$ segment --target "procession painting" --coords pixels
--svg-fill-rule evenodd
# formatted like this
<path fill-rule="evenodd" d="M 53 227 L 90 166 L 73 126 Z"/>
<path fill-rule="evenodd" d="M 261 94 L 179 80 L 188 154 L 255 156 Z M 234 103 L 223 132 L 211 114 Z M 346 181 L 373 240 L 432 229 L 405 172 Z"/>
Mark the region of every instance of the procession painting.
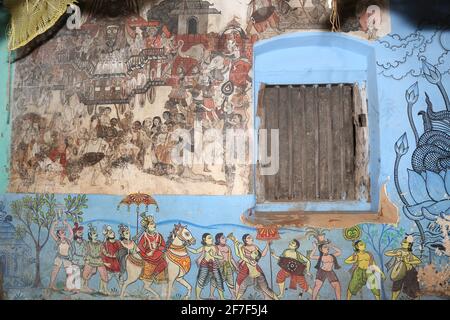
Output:
<path fill-rule="evenodd" d="M 253 80 L 253 46 L 259 41 L 287 33 L 329 30 L 331 11 L 325 0 L 178 1 L 88 0 L 79 3 L 83 20 L 79 28 L 62 27 L 51 39 L 15 62 L 11 116 L 12 127 L 8 193 L 0 195 L 0 296 L 12 300 L 112 300 L 181 300 L 406 300 L 447 299 L 450 295 L 450 210 L 449 113 L 450 35 L 447 17 L 436 30 L 428 30 L 426 23 L 410 34 L 391 33 L 390 3 L 386 0 L 360 1 L 341 12 L 341 31 L 372 44 L 377 52 L 376 66 L 380 98 L 380 119 L 390 125 L 380 133 L 388 149 L 380 159 L 389 197 L 398 205 L 398 221 L 394 224 L 362 223 L 346 228 L 306 226 L 246 225 L 241 217 L 255 208 L 251 131 L 255 128 Z M 226 162 L 228 129 L 244 136 L 245 162 Z M 197 154 L 208 155 L 198 161 Z"/>
<path fill-rule="evenodd" d="M 448 270 L 435 271 L 436 286 L 432 292 L 427 291 L 423 284 L 432 265 L 425 262 L 417 248 L 418 238 L 401 229 L 396 230 L 393 238 L 383 249 L 384 264 L 370 239 L 374 236 L 370 225 L 360 225 L 345 229 L 293 228 L 270 226 L 250 227 L 233 223 L 233 219 L 222 218 L 211 224 L 202 224 L 185 217 L 175 218 L 162 205 L 171 201 L 161 196 L 161 202 L 149 195 L 135 194 L 126 197 L 126 206 L 105 208 L 106 203 L 113 204 L 117 196 L 98 206 L 90 197 L 69 195 L 65 196 L 47 194 L 40 196 L 18 196 L 9 203 L 9 210 L 2 201 L 2 248 L 14 240 L 26 244 L 27 257 L 18 260 L 22 251 L 1 252 L 5 279 L 11 278 L 18 263 L 22 263 L 18 282 L 5 282 L 5 291 L 9 299 L 192 299 L 272 300 L 287 299 L 305 300 L 378 299 L 397 299 L 408 300 L 435 295 L 448 295 Z M 92 215 L 100 207 L 109 213 Z M 5 232 L 15 233 L 8 241 Z M 203 211 L 203 221 L 211 221 Z M 38 239 L 46 239 L 38 244 Z"/>

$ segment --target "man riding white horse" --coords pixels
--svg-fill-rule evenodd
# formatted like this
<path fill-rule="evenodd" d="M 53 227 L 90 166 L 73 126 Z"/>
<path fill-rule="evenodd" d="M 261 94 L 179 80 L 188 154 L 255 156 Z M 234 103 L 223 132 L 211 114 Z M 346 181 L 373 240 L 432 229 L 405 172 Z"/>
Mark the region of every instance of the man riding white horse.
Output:
<path fill-rule="evenodd" d="M 191 296 L 192 287 L 183 277 L 190 271 L 191 265 L 191 261 L 188 253 L 186 247 L 195 244 L 196 240 L 186 226 L 180 224 L 176 224 L 170 234 L 168 239 L 167 244 L 158 239 L 159 246 L 156 247 L 152 256 L 154 256 L 156 251 L 160 258 L 153 260 L 154 265 L 151 267 L 157 270 L 162 265 L 166 266 L 162 272 L 168 281 L 166 289 L 166 299 L 170 299 L 175 280 L 186 288 L 187 292 L 184 298 L 187 299 Z M 127 258 L 126 265 L 127 278 L 124 282 L 121 289 L 121 297 L 124 297 L 128 286 L 140 279 L 144 282 L 144 288 L 149 291 L 158 298 L 161 297 L 150 287 L 154 279 L 158 279 L 159 273 L 155 273 L 154 270 L 149 279 L 145 274 L 145 263 L 149 262 L 144 260 L 142 250 L 145 246 L 141 246 L 138 253 L 130 253 Z M 152 239 L 156 240 L 155 224 L 152 217 L 144 217 L 141 225 L 150 226 L 154 233 Z M 161 248 L 165 245 L 166 249 L 163 254 Z M 140 243 L 144 241 L 141 237 Z"/>
<path fill-rule="evenodd" d="M 152 216 L 144 216 L 141 223 L 145 230 L 138 243 L 139 253 L 144 262 L 144 267 L 143 272 L 140 276 L 141 280 L 148 281 L 152 283 L 155 281 L 159 283 L 166 281 L 166 273 L 167 263 L 164 257 L 164 253 L 166 245 L 162 235 L 156 231 L 156 224 Z"/>

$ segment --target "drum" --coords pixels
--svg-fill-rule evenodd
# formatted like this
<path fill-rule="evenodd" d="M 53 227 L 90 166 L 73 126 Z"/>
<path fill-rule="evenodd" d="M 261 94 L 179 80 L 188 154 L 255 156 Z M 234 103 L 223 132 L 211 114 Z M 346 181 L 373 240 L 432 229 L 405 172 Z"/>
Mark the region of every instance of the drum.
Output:
<path fill-rule="evenodd" d="M 292 274 L 300 276 L 304 275 L 304 272 L 306 268 L 306 265 L 295 259 L 291 258 L 284 257 L 280 257 L 278 264 L 280 268 Z"/>
<path fill-rule="evenodd" d="M 395 262 L 391 272 L 391 276 L 390 276 L 392 281 L 397 281 L 402 279 L 406 276 L 406 272 L 407 270 L 406 265 L 401 259 L 397 258 Z"/>

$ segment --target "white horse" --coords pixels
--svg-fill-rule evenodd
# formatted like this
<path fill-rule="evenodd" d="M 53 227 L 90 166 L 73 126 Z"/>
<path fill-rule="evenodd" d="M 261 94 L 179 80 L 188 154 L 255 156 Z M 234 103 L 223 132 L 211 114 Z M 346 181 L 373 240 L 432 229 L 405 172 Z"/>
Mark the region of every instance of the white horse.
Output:
<path fill-rule="evenodd" d="M 174 282 L 176 281 L 188 289 L 184 299 L 189 299 L 192 291 L 192 286 L 183 277 L 190 271 L 191 265 L 191 260 L 186 248 L 187 246 L 194 245 L 196 240 L 186 226 L 182 226 L 181 224 L 176 224 L 169 237 L 165 254 L 165 258 L 167 263 L 167 275 L 168 281 L 166 289 L 166 299 L 170 299 L 171 297 Z M 120 297 L 124 298 L 127 287 L 138 280 L 143 270 L 144 262 L 139 254 L 135 253 L 127 257 L 126 266 L 127 278 L 122 285 Z M 150 287 L 153 281 L 143 280 L 144 284 L 144 288 L 158 298 L 161 296 Z"/>

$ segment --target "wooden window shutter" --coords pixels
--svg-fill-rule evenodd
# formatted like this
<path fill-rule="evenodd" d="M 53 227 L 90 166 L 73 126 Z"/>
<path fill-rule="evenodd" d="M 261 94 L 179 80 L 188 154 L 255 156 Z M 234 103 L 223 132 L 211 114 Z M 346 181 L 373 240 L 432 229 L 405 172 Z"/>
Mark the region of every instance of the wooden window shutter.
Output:
<path fill-rule="evenodd" d="M 360 92 L 357 85 L 349 84 L 331 84 L 327 85 L 265 86 L 260 92 L 258 110 L 262 123 L 262 128 L 268 129 L 267 138 L 269 153 L 271 153 L 270 129 L 279 129 L 279 142 L 280 166 L 277 174 L 258 177 L 259 186 L 257 190 L 258 201 L 326 201 L 357 200 L 367 196 L 368 186 L 367 166 L 368 154 L 368 134 L 366 105 L 362 101 Z"/>

